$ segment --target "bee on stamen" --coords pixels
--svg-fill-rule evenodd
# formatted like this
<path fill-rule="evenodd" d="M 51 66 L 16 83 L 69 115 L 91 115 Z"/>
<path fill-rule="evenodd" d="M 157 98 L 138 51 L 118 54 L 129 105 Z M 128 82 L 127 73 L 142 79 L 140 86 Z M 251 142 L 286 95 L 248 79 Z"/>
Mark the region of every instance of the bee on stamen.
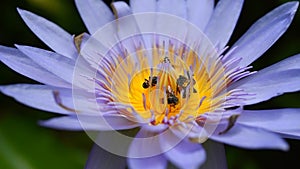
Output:
<path fill-rule="evenodd" d="M 189 77 L 182 76 L 184 75 L 179 75 L 179 77 L 176 82 L 177 84 L 177 90 L 176 88 L 177 92 L 181 93 L 179 92 L 183 91 L 183 98 L 186 98 L 186 91 L 187 87 L 191 84 L 191 78 L 189 73 L 187 73 L 187 76 Z M 192 79 L 192 86 L 194 86 L 196 83 L 195 79 Z M 197 93 L 197 90 L 193 87 L 193 93 Z"/>
<path fill-rule="evenodd" d="M 170 59 L 168 57 L 164 57 L 163 62 L 166 63 L 170 63 Z"/>
<path fill-rule="evenodd" d="M 170 106 L 174 107 L 179 103 L 179 99 L 173 94 L 175 93 L 168 93 L 170 94 L 166 94 L 168 95 L 167 98 L 167 102 Z"/>
<path fill-rule="evenodd" d="M 166 92 L 167 100 L 167 104 L 170 105 L 170 106 L 175 108 L 175 107 L 179 102 L 178 96 L 177 98 L 176 95 L 175 95 L 173 90 L 172 90 L 170 86 L 168 86 L 168 90 Z M 161 99 L 162 104 L 164 104 L 164 98 Z"/>
<path fill-rule="evenodd" d="M 146 78 L 142 85 L 143 88 L 146 89 L 150 87 L 151 86 L 152 87 L 156 85 L 157 83 L 157 78 L 158 77 L 154 76 L 151 78 L 149 75 L 149 80 L 147 79 Z M 151 80 L 151 84 L 150 82 Z"/>

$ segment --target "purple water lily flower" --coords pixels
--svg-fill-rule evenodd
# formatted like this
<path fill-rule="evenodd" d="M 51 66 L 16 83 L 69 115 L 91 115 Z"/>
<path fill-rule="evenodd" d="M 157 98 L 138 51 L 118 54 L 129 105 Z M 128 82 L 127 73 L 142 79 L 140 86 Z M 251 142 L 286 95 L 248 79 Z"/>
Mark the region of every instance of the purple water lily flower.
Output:
<path fill-rule="evenodd" d="M 53 23 L 28 11 L 17 9 L 21 16 L 30 29 L 46 44 L 54 51 L 49 51 L 33 47 L 18 45 L 14 48 L 0 46 L 0 58 L 3 63 L 19 73 L 37 81 L 42 84 L 19 84 L 0 87 L 1 92 L 26 105 L 42 110 L 64 115 L 40 123 L 44 126 L 68 130 L 85 130 L 96 143 L 85 168 L 125 168 L 127 164 L 131 169 L 150 168 L 166 168 L 168 160 L 179 168 L 199 168 L 218 169 L 227 168 L 223 145 L 222 143 L 249 149 L 271 149 L 288 150 L 288 145 L 283 138 L 300 139 L 300 109 L 244 110 L 243 106 L 258 103 L 282 94 L 300 90 L 300 55 L 295 55 L 262 70 L 252 71 L 249 65 L 263 54 L 286 30 L 294 17 L 299 2 L 288 2 L 270 12 L 253 24 L 247 32 L 230 48 L 226 47 L 237 21 L 243 4 L 243 0 L 221 0 L 215 5 L 213 0 L 130 0 L 130 7 L 124 2 L 112 2 L 112 12 L 101 0 L 75 0 L 79 12 L 89 32 L 76 36 L 71 35 Z M 138 132 L 133 138 L 117 131 L 131 129 Z M 104 131 L 96 134 L 88 131 Z M 206 145 L 206 152 L 201 144 Z"/>

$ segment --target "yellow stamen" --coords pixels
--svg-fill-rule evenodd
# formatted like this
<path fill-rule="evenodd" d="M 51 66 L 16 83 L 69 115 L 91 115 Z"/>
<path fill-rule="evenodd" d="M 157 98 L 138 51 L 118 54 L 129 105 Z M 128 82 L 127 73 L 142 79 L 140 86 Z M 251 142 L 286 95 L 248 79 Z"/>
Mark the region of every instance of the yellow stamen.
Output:
<path fill-rule="evenodd" d="M 226 85 L 226 78 L 222 77 L 222 69 L 219 69 L 220 65 L 216 63 L 210 67 L 210 71 L 207 70 L 212 58 L 208 56 L 202 60 L 193 50 L 188 50 L 181 46 L 177 48 L 173 45 L 169 45 L 166 53 L 165 42 L 161 46 L 157 45 L 153 45 L 152 52 L 152 56 L 146 56 L 147 54 L 141 46 L 136 47 L 136 53 L 131 55 L 127 54 L 125 58 L 114 71 L 114 76 L 112 79 L 113 86 L 112 91 L 113 95 L 117 96 L 117 101 L 126 104 L 132 105 L 135 111 L 144 119 L 152 119 L 150 125 L 155 125 L 165 123 L 171 119 L 178 120 L 196 119 L 200 115 L 207 112 L 213 111 L 219 108 L 222 101 L 226 95 L 215 98 L 215 93 Z M 136 64 L 136 59 L 142 67 L 142 70 L 136 70 L 139 68 Z M 151 66 L 148 59 L 151 59 Z M 131 79 L 124 78 L 129 76 Z"/>

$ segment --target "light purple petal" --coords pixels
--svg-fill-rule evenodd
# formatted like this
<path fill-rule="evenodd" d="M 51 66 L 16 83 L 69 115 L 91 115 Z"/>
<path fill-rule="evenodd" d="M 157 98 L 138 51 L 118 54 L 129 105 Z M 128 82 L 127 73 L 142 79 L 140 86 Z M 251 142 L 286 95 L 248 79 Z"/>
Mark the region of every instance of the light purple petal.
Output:
<path fill-rule="evenodd" d="M 171 162 L 180 168 L 184 168 L 195 169 L 199 168 L 199 166 L 205 162 L 206 156 L 205 152 L 200 143 L 193 143 L 188 140 L 183 139 L 179 140 L 180 139 L 171 132 L 170 131 L 165 134 L 161 135 L 160 140 L 160 144 L 162 148 L 162 150 L 168 150 L 170 151 L 166 151 L 165 155 L 168 159 Z"/>
<path fill-rule="evenodd" d="M 42 110 L 52 112 L 63 114 L 69 114 L 73 112 L 71 112 L 66 110 L 59 106 L 56 102 L 53 95 L 53 91 L 58 91 L 63 104 L 68 107 L 73 108 L 72 90 L 71 89 L 67 89 L 42 85 L 19 84 L 18 84 L 16 85 L 0 86 L 0 88 L 1 92 L 7 95 L 12 97 L 18 101 L 28 106 Z"/>
<path fill-rule="evenodd" d="M 90 33 L 93 34 L 100 28 L 105 25 L 105 24 L 110 22 L 113 21 L 114 17 L 111 11 L 102 0 L 75 0 L 76 5 L 79 12 L 82 18 L 82 19 Z"/>
<path fill-rule="evenodd" d="M 40 122 L 41 125 L 47 127 L 64 130 L 72 130 L 76 131 L 81 130 L 96 131 L 104 131 L 117 130 L 130 129 L 138 126 L 138 124 L 130 121 L 123 117 L 124 116 L 116 115 L 110 115 L 98 116 L 86 115 L 78 113 L 77 115 L 68 116 L 53 118 L 49 120 L 43 121 Z"/>
<path fill-rule="evenodd" d="M 271 149 L 288 150 L 289 146 L 288 145 L 279 135 L 272 133 L 260 128 L 257 128 L 245 126 L 239 124 L 235 124 L 233 128 L 232 128 L 227 132 L 223 134 L 221 134 L 217 133 L 211 136 L 212 140 L 220 142 L 234 146 L 250 149 Z"/>
<path fill-rule="evenodd" d="M 142 169 L 140 168 L 147 169 L 165 169 L 167 165 L 167 161 L 165 157 L 161 154 L 160 155 L 152 156 L 154 154 L 161 151 L 158 137 L 154 137 L 155 133 L 147 131 L 142 128 L 141 129 L 136 136 L 132 142 L 129 148 L 128 155 L 129 157 L 133 157 L 127 159 L 128 161 L 129 168 L 134 169 Z M 147 139 L 142 139 L 144 138 L 149 138 Z"/>
<path fill-rule="evenodd" d="M 132 36 L 132 34 L 140 34 L 140 28 L 135 18 L 136 17 L 128 17 L 125 19 L 121 19 L 117 20 L 116 24 L 116 28 L 115 28 L 119 37 L 125 37 Z M 132 10 L 131 9 L 126 3 L 121 1 L 116 1 L 118 2 L 113 2 L 111 6 L 112 6 L 114 12 L 117 18 L 121 18 L 132 14 Z M 144 44 L 143 36 L 136 36 L 135 40 L 139 43 L 141 43 L 140 42 Z M 130 47 L 133 45 L 127 45 L 128 48 L 126 49 L 129 51 L 134 51 L 135 49 Z M 131 34 L 129 36 L 128 34 L 128 30 L 130 30 Z"/>
<path fill-rule="evenodd" d="M 296 139 L 300 140 L 300 129 L 295 130 L 286 131 L 283 133 L 277 133 L 280 134 L 281 137 L 292 139 Z"/>
<path fill-rule="evenodd" d="M 157 3 L 157 12 L 161 12 L 170 14 L 187 19 L 187 6 L 186 1 L 180 0 L 158 0 Z"/>
<path fill-rule="evenodd" d="M 119 18 L 132 14 L 131 8 L 124 2 L 120 1 L 116 1 L 118 2 L 113 2 L 111 5 L 117 18 Z"/>
<path fill-rule="evenodd" d="M 206 152 L 207 158 L 204 164 L 202 165 L 200 169 L 227 169 L 227 163 L 225 149 L 223 144 L 221 143 L 215 142 L 211 140 L 207 140 L 203 145 L 203 148 L 204 146 Z"/>
<path fill-rule="evenodd" d="M 74 43 L 73 37 L 63 29 L 51 22 L 26 10 L 18 9 L 18 11 L 24 21 L 31 30 L 47 45 L 56 52 L 65 56 L 71 58 L 75 59 L 78 55 Z"/>
<path fill-rule="evenodd" d="M 125 169 L 126 167 L 126 158 L 124 157 L 118 156 L 107 151 L 103 149 L 96 144 L 94 144 L 92 149 L 89 155 L 87 162 L 85 166 L 85 169 Z"/>
<path fill-rule="evenodd" d="M 134 13 L 145 12 L 156 12 L 156 0 L 130 0 L 130 5 L 132 9 L 132 10 Z"/>
<path fill-rule="evenodd" d="M 249 65 L 259 57 L 276 42 L 287 29 L 289 26 L 294 16 L 298 6 L 298 2 L 289 2 L 284 4 L 270 12 L 259 20 L 235 43 L 232 48 L 238 47 L 234 51 L 230 56 L 230 58 L 243 58 L 239 64 L 242 67 Z"/>
<path fill-rule="evenodd" d="M 170 128 L 175 135 L 180 138 L 186 138 L 184 137 L 193 138 L 203 138 L 207 137 L 207 132 L 200 126 L 193 123 L 183 123 L 185 124 L 180 124 L 175 126 L 171 128 Z"/>
<path fill-rule="evenodd" d="M 54 86 L 61 87 L 71 88 L 71 85 L 47 70 L 38 65 L 24 54 L 19 51 L 19 50 L 12 48 L 1 46 L 0 47 L 0 60 L 9 67 L 19 73 L 30 78 L 39 82 L 42 83 Z"/>
<path fill-rule="evenodd" d="M 299 54 L 292 56 L 285 59 L 268 67 L 261 70 L 258 72 L 266 74 L 271 73 L 278 72 L 286 70 L 296 69 L 300 69 L 300 54 Z"/>
<path fill-rule="evenodd" d="M 243 3 L 243 0 L 220 0 L 217 5 L 206 27 L 204 32 L 208 37 L 214 45 L 218 45 L 221 49 L 227 44 L 235 27 L 241 11 Z"/>
<path fill-rule="evenodd" d="M 237 89 L 241 89 L 247 93 L 248 93 L 252 94 L 244 97 L 248 100 L 243 101 L 244 104 L 247 105 L 258 103 L 269 99 L 273 97 L 278 96 L 284 93 L 297 91 L 300 90 L 300 69 L 292 69 L 290 70 L 282 71 L 278 72 L 274 71 L 275 72 L 259 72 L 253 75 L 239 81 L 229 87 L 229 90 L 236 88 Z"/>
<path fill-rule="evenodd" d="M 165 169 L 167 165 L 167 161 L 164 156 L 160 155 L 156 156 L 147 158 L 128 158 L 128 163 L 130 167 L 130 169 L 142 169 L 140 168 L 147 169 Z"/>
<path fill-rule="evenodd" d="M 273 110 L 245 110 L 239 117 L 237 122 L 244 125 L 263 128 L 270 131 L 282 133 L 295 130 L 300 130 L 300 109 L 275 109 Z"/>
<path fill-rule="evenodd" d="M 188 21 L 189 21 L 197 26 L 199 29 L 204 30 L 213 12 L 214 6 L 214 1 L 212 0 L 188 0 L 186 1 L 187 5 L 187 15 Z"/>
<path fill-rule="evenodd" d="M 75 66 L 75 61 L 68 58 L 63 57 L 63 56 L 53 52 L 37 48 L 27 46 L 23 46 L 17 45 L 16 46 L 21 52 L 25 54 L 38 64 L 44 68 L 49 71 L 66 81 L 70 83 L 72 83 L 73 75 L 73 70 Z"/>

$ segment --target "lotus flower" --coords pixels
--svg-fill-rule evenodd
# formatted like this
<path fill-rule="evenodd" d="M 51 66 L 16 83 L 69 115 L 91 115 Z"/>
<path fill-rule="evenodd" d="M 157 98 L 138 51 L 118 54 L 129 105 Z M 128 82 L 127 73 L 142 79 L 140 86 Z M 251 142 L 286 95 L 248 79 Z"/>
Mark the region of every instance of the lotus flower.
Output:
<path fill-rule="evenodd" d="M 179 168 L 227 168 L 223 145 L 222 143 L 248 149 L 271 149 L 288 150 L 288 145 L 283 138 L 300 138 L 300 109 L 291 108 L 267 110 L 244 110 L 243 106 L 259 103 L 284 93 L 300 90 L 300 54 L 296 55 L 258 71 L 251 71 L 250 64 L 258 58 L 279 39 L 291 23 L 298 6 L 298 2 L 288 2 L 268 13 L 251 26 L 249 30 L 230 48 L 226 46 L 234 29 L 243 4 L 243 0 L 220 0 L 215 6 L 213 0 L 131 0 L 129 5 L 122 1 L 112 3 L 112 12 L 101 0 L 75 0 L 79 12 L 89 32 L 76 36 L 71 35 L 53 23 L 28 11 L 17 9 L 21 16 L 30 29 L 46 44 L 54 51 L 50 51 L 28 46 L 16 45 L 16 48 L 0 46 L 0 55 L 1 61 L 15 71 L 36 81 L 41 84 L 20 84 L 4 86 L 0 88 L 3 93 L 30 107 L 63 115 L 46 121 L 42 121 L 41 125 L 57 129 L 72 130 L 85 130 L 96 143 L 85 168 L 124 168 L 128 165 L 131 169 L 150 168 L 166 168 L 169 161 Z"/>

